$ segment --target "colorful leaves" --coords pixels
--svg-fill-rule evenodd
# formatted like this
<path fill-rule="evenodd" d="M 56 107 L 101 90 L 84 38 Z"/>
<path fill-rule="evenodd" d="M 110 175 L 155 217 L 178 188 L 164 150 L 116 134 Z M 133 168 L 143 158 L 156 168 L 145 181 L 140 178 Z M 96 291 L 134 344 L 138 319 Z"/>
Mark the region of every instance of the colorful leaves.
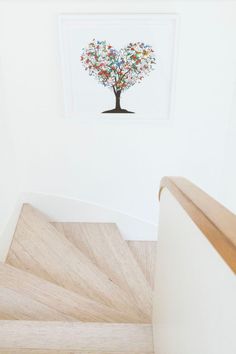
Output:
<path fill-rule="evenodd" d="M 120 50 L 115 49 L 105 41 L 96 41 L 94 38 L 93 41 L 89 43 L 87 47 L 82 49 L 82 54 L 80 58 L 85 70 L 89 70 L 89 75 L 95 77 L 100 83 L 106 87 L 111 87 L 116 89 L 114 90 L 125 90 L 132 86 L 136 83 L 139 82 L 154 69 L 156 62 L 154 51 L 150 45 L 145 44 L 142 42 L 131 43 L 126 47 Z"/>

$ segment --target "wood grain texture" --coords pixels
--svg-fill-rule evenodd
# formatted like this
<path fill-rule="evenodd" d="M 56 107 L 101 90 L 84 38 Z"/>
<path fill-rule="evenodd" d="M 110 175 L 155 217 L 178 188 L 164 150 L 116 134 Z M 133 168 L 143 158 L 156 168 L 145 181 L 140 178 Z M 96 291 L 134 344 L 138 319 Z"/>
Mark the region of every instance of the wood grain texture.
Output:
<path fill-rule="evenodd" d="M 63 351 L 65 350 L 51 350 L 45 349 L 47 350 L 29 349 L 24 348 L 22 349 L 16 349 L 12 348 L 14 349 L 5 349 L 1 350 L 0 348 L 0 354 L 28 354 L 26 353 L 33 354 L 123 354 L 126 352 L 115 352 L 111 351 L 107 352 L 95 351 L 84 351 L 78 350 L 80 351 L 75 350 L 71 351 L 72 350 L 67 351 L 69 350 Z M 154 352 L 142 352 L 142 354 L 154 354 Z M 140 352 L 136 352 L 129 352 L 129 354 L 140 354 Z"/>
<path fill-rule="evenodd" d="M 33 320 L 46 320 L 55 321 L 59 320 L 93 322 L 127 322 L 126 315 L 115 310 L 109 307 L 67 290 L 54 284 L 37 277 L 29 273 L 15 268 L 9 265 L 0 263 L 0 319 Z"/>
<path fill-rule="evenodd" d="M 88 353 L 112 353 L 116 352 L 127 353 L 153 353 L 152 329 L 151 325 L 143 324 L 121 324 L 87 323 L 69 322 L 21 321 L 0 321 L 0 350 L 9 349 L 27 349 L 48 350 L 50 354 L 50 350 L 71 351 L 76 351 Z"/>
<path fill-rule="evenodd" d="M 50 320 L 51 318 L 55 320 L 64 320 L 70 321 L 73 319 L 68 316 L 37 301 L 33 299 L 29 296 L 24 295 L 20 293 L 7 288 L 0 288 L 0 319 L 7 320 Z"/>
<path fill-rule="evenodd" d="M 150 285 L 153 290 L 154 287 L 154 278 L 156 259 L 156 246 L 157 242 L 155 241 L 127 241 L 129 247 L 133 255 L 140 267 L 146 279 Z"/>
<path fill-rule="evenodd" d="M 72 242 L 89 258 L 96 264 L 99 265 L 94 254 L 94 250 L 91 249 L 90 244 L 87 240 L 90 236 L 91 229 L 98 228 L 97 232 L 99 232 L 99 229 L 104 227 L 113 228 L 114 224 L 110 224 L 104 223 L 105 224 L 97 223 L 93 224 L 83 223 L 59 222 L 51 222 L 51 224 L 55 226 L 57 230 L 61 232 Z M 154 280 L 155 261 L 156 255 L 156 241 L 126 241 L 131 251 L 133 256 L 138 264 L 150 286 L 153 288 Z M 87 230 L 84 235 L 83 228 L 84 224 Z"/>
<path fill-rule="evenodd" d="M 186 179 L 179 177 L 164 177 L 161 182 L 159 195 L 161 198 L 161 192 L 163 188 L 167 188 L 175 197 L 193 221 L 207 238 L 214 247 L 233 271 L 236 275 L 236 216 L 198 187 Z"/>
<path fill-rule="evenodd" d="M 128 294 L 138 306 L 140 310 L 146 312 L 144 313 L 151 319 L 152 297 L 152 292 L 150 287 L 135 258 L 134 257 L 127 244 L 121 235 L 115 223 L 52 223 L 56 227 L 81 251 L 104 273 L 116 284 Z"/>
<path fill-rule="evenodd" d="M 150 317 L 141 311 L 134 303 L 133 298 L 111 281 L 108 276 L 103 273 L 78 249 L 62 234 L 56 230 L 41 213 L 28 204 L 23 205 L 23 206 L 6 262 L 9 264 L 31 273 L 44 279 L 55 283 L 60 286 L 96 301 L 111 307 L 125 314 L 127 321 L 144 323 L 150 321 Z"/>

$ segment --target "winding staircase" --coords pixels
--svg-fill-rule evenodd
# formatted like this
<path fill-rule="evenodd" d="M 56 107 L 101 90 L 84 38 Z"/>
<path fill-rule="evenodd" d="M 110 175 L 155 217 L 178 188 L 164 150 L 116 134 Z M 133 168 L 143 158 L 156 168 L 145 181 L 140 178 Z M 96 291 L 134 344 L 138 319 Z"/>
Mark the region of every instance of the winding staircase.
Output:
<path fill-rule="evenodd" d="M 23 205 L 11 242 L 5 262 L 0 263 L 0 354 L 142 354 L 236 354 L 235 330 L 236 326 L 236 308 L 235 304 L 236 292 L 236 216 L 200 189 L 187 180 L 177 177 L 166 177 L 161 181 L 158 242 L 144 241 L 125 241 L 115 223 L 75 223 L 55 222 L 29 204 Z"/>
<path fill-rule="evenodd" d="M 52 222 L 38 210 L 28 204 L 24 204 L 22 208 L 12 242 L 5 263 L 0 264 L 0 316 L 1 320 L 0 331 L 0 353 L 7 353 L 137 353 L 148 354 L 153 352 L 151 321 L 153 280 L 155 257 L 155 242 L 135 241 L 124 241 L 116 225 L 111 223 L 68 223 Z"/>

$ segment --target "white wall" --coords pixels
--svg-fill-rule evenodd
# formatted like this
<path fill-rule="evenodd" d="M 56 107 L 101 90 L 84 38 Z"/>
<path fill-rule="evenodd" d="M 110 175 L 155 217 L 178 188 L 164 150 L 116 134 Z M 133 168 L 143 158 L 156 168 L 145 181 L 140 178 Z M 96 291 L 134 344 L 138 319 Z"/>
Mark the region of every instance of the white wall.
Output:
<path fill-rule="evenodd" d="M 14 153 L 12 150 L 12 144 L 7 133 L 7 127 L 1 116 L 0 121 L 0 174 L 0 227 L 0 234 L 11 216 L 17 199 L 18 193 L 16 173 L 14 162 Z"/>
<path fill-rule="evenodd" d="M 13 141 L 12 141 L 10 132 L 7 120 L 7 115 L 5 101 L 5 91 L 4 82 L 5 77 L 2 66 L 2 51 L 1 42 L 3 31 L 0 23 L 0 241 L 2 242 L 3 237 L 2 233 L 7 223 L 10 218 L 15 206 L 16 201 L 18 196 L 18 186 L 16 166 L 16 161 Z M 0 259 L 1 257 L 1 250 L 0 252 Z"/>
<path fill-rule="evenodd" d="M 163 189 L 161 197 L 161 203 L 156 275 L 154 298 L 154 345 L 156 354 L 197 354 L 201 353 L 214 354 L 236 354 L 236 347 L 235 329 L 236 325 L 236 306 L 235 302 L 236 292 L 236 276 L 230 268 L 191 219 L 171 193 L 167 189 Z"/>
<path fill-rule="evenodd" d="M 157 192 L 160 179 L 164 175 L 182 175 L 198 183 L 213 195 L 218 196 L 222 167 L 224 141 L 235 76 L 236 49 L 235 42 L 236 20 L 236 4 L 232 2 L 199 2 L 195 1 L 155 2 L 132 2 L 66 1 L 19 1 L 0 1 L 0 12 L 1 34 L 0 38 L 1 58 L 1 69 L 4 73 L 4 83 L 6 110 L 6 116 L 14 143 L 19 181 L 21 191 L 46 193 L 86 200 L 153 222 L 157 222 Z M 122 122 L 89 124 L 63 119 L 63 101 L 58 42 L 57 18 L 59 13 L 82 13 L 84 12 L 176 12 L 180 14 L 180 27 L 176 82 L 175 109 L 172 121 L 164 124 L 140 123 L 135 124 Z"/>
<path fill-rule="evenodd" d="M 223 203 L 231 210 L 236 214 L 236 81 L 235 84 L 235 89 L 233 94 L 231 107 L 230 114 L 230 118 L 227 132 L 225 141 L 224 158 L 222 174 L 221 188 L 221 193 L 220 197 Z"/>

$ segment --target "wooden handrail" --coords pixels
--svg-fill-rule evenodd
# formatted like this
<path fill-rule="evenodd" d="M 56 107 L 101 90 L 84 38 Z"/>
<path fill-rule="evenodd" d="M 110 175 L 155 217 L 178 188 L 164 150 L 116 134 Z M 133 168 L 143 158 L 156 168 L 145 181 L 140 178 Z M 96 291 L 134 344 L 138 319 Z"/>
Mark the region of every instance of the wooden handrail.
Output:
<path fill-rule="evenodd" d="M 161 198 L 161 193 L 164 188 L 167 188 L 178 201 L 192 220 L 207 238 L 228 265 L 236 275 L 236 216 L 213 198 L 203 191 L 201 189 L 184 178 L 180 177 L 164 177 L 161 181 L 160 185 L 159 198 Z"/>

